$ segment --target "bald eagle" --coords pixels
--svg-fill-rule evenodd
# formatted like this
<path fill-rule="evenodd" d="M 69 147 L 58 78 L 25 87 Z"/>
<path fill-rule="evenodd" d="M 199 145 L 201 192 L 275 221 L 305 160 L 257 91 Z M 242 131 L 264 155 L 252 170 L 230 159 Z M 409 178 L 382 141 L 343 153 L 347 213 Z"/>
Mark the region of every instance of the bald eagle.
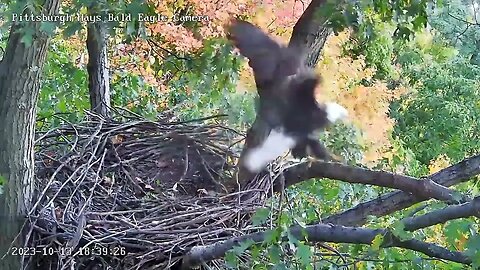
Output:
<path fill-rule="evenodd" d="M 260 29 L 248 22 L 235 19 L 230 25 L 228 31 L 228 37 L 239 50 L 240 54 L 249 59 L 249 66 L 252 68 L 260 100 L 257 116 L 253 125 L 247 133 L 246 144 L 239 163 L 250 172 L 255 174 L 261 171 L 269 163 L 290 150 L 295 158 L 301 158 L 311 154 L 320 159 L 331 159 L 331 156 L 323 145 L 317 139 L 316 133 L 324 129 L 330 124 L 347 116 L 347 109 L 335 103 L 319 104 L 315 98 L 315 89 L 320 82 L 320 76 L 304 64 L 302 51 L 298 48 L 284 46 L 276 42 Z"/>

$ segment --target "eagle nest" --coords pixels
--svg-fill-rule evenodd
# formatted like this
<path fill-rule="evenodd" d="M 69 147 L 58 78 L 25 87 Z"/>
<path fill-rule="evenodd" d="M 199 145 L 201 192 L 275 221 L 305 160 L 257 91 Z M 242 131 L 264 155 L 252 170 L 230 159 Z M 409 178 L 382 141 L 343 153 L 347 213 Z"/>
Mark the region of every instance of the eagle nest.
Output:
<path fill-rule="evenodd" d="M 28 237 L 28 245 L 42 251 L 28 261 L 38 269 L 174 269 L 182 258 L 192 247 L 210 244 L 255 231 L 250 222 L 250 215 L 265 203 L 265 194 L 269 189 L 264 180 L 255 182 L 260 186 L 250 185 L 248 190 L 238 191 L 234 175 L 234 165 L 237 150 L 232 146 L 242 135 L 219 124 L 214 117 L 185 122 L 174 122 L 172 116 L 166 113 L 157 121 L 149 121 L 135 115 L 117 112 L 116 118 L 122 121 L 107 121 L 96 115 L 89 113 L 83 123 L 66 125 L 37 135 L 36 146 L 36 182 L 34 202 L 30 217 L 31 227 Z M 249 200 L 240 200 L 238 196 L 249 192 L 256 195 L 249 196 Z M 219 260 L 208 264 L 222 268 Z"/>

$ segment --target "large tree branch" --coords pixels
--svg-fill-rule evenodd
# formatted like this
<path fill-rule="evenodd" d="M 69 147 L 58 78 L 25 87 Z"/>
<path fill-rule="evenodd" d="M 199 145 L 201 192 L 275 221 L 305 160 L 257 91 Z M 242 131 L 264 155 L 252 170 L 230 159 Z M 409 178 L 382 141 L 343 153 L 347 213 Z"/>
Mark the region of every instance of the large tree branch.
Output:
<path fill-rule="evenodd" d="M 310 225 L 305 228 L 295 226 L 291 228 L 292 234 L 301 240 L 304 234 L 310 243 L 322 242 L 370 244 L 377 234 L 386 236 L 382 247 L 400 247 L 420 252 L 433 257 L 466 264 L 470 264 L 471 260 L 464 253 L 452 251 L 434 244 L 414 239 L 403 241 L 395 237 L 387 229 L 371 229 L 328 224 L 322 224 Z M 451 206 L 420 216 L 403 220 L 406 230 L 412 231 L 448 221 L 454 219 L 480 215 L 480 196 L 470 202 L 456 206 Z M 204 246 L 198 246 L 191 249 L 184 257 L 183 264 L 185 268 L 197 265 L 202 262 L 216 259 L 221 257 L 234 246 L 248 239 L 252 240 L 256 243 L 261 243 L 265 238 L 265 232 L 259 232 Z M 480 173 L 480 155 L 465 160 L 429 176 L 428 180 L 451 186 Z M 349 179 L 359 172 L 361 181 L 371 181 L 372 173 L 377 176 L 389 178 L 395 176 L 385 172 L 373 171 L 347 166 L 341 167 L 344 171 L 332 169 L 339 169 L 338 164 L 332 164 L 336 166 L 315 166 L 308 168 L 302 173 L 308 176 L 322 174 L 322 177 L 343 175 L 344 179 Z M 301 166 L 297 166 L 288 170 L 286 176 L 290 178 L 289 184 L 298 183 L 302 175 Z M 366 216 L 362 216 L 366 211 L 361 211 L 355 215 L 345 215 L 348 222 L 364 222 Z M 423 200 L 403 192 L 393 192 L 394 196 L 398 194 L 417 200 Z M 389 184 L 389 181 L 379 181 L 384 184 Z M 394 200 L 389 203 L 402 202 Z M 323 222 L 329 222 L 327 217 Z M 342 213 L 336 216 L 342 217 Z M 379 206 L 384 202 L 380 201 Z M 319 163 L 324 165 L 329 163 Z M 341 218 L 337 219 L 342 222 Z"/>
<path fill-rule="evenodd" d="M 360 204 L 355 207 L 340 213 L 332 215 L 321 220 L 326 223 L 339 224 L 346 226 L 362 225 L 365 224 L 368 216 L 374 216 L 381 217 L 411 206 L 414 204 L 425 200 L 424 198 L 420 198 L 406 192 L 400 191 L 396 191 L 385 194 L 373 200 Z M 480 174 L 480 155 L 476 155 L 431 175 L 426 178 L 446 187 L 449 187 L 468 180 L 474 176 Z"/>
<path fill-rule="evenodd" d="M 354 227 L 346 227 L 338 225 L 317 224 L 308 226 L 304 228 L 297 226 L 291 227 L 290 232 L 298 239 L 304 239 L 305 235 L 309 243 L 321 242 L 348 243 L 363 244 L 370 244 L 375 237 L 380 234 L 385 236 L 382 247 L 400 247 L 420 252 L 429 256 L 470 265 L 471 261 L 464 253 L 452 251 L 431 243 L 429 243 L 414 239 L 403 241 L 395 237 L 387 229 L 373 229 Z M 258 232 L 204 246 L 198 246 L 191 249 L 184 257 L 182 265 L 184 270 L 201 263 L 206 262 L 223 257 L 228 250 L 246 240 L 251 240 L 256 243 L 261 243 L 265 240 L 266 232 Z"/>
<path fill-rule="evenodd" d="M 414 217 L 410 217 L 403 220 L 405 226 L 405 230 L 409 231 L 413 231 L 449 221 L 450 220 L 469 217 L 474 216 L 480 217 L 480 195 L 470 202 L 459 205 L 449 206 L 442 209 L 436 210 L 420 216 Z"/>
<path fill-rule="evenodd" d="M 331 34 L 332 30 L 325 25 L 328 18 L 323 18 L 316 15 L 316 11 L 320 9 L 327 1 L 325 0 L 313 0 L 307 8 L 294 26 L 291 38 L 289 42 L 289 46 L 294 47 L 292 46 L 304 48 L 306 53 L 306 64 L 311 67 L 315 67 L 319 59 L 322 50 L 327 38 Z"/>
<path fill-rule="evenodd" d="M 384 171 L 378 171 L 357 167 L 350 166 L 338 163 L 315 162 L 310 164 L 304 163 L 291 167 L 284 172 L 285 180 L 285 185 L 289 186 L 308 179 L 315 178 L 327 178 L 334 179 L 351 183 L 357 183 L 366 184 L 397 189 L 414 194 L 420 198 L 426 199 L 431 198 L 449 202 L 458 202 L 461 195 L 427 178 L 422 180 L 408 176 L 400 175 Z"/>

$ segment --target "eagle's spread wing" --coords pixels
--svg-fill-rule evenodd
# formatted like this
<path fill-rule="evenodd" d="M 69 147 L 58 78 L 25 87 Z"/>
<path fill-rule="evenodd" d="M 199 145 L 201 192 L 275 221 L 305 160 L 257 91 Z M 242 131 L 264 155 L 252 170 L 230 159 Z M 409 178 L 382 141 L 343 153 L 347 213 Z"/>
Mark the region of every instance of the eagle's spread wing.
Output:
<path fill-rule="evenodd" d="M 238 20 L 234 20 L 229 27 L 229 38 L 240 51 L 242 55 L 249 59 L 249 65 L 252 67 L 256 83 L 259 90 L 264 90 L 271 82 L 282 80 L 288 76 L 296 74 L 303 61 L 300 50 L 294 48 L 290 48 L 279 44 L 273 40 L 259 28 L 247 22 Z"/>
<path fill-rule="evenodd" d="M 322 153 L 324 146 L 314 142 L 308 136 L 315 130 L 322 129 L 328 125 L 330 111 L 338 111 L 336 107 L 329 107 L 319 106 L 315 98 L 315 89 L 321 78 L 311 70 L 305 66 L 302 52 L 297 48 L 284 46 L 276 42 L 259 28 L 245 21 L 234 20 L 229 27 L 229 38 L 239 50 L 242 55 L 249 59 L 249 64 L 253 71 L 260 99 L 260 104 L 255 122 L 247 133 L 246 144 L 241 155 L 240 166 L 247 169 L 246 176 L 239 177 L 244 180 L 263 169 L 267 164 L 292 148 L 294 156 L 304 156 L 308 149 Z"/>

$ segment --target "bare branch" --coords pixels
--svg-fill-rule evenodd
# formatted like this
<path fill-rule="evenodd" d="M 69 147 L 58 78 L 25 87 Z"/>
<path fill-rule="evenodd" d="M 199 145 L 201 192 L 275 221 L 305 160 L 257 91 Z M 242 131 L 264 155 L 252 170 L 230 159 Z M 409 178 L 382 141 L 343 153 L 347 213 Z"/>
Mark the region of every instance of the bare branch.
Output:
<path fill-rule="evenodd" d="M 449 202 L 458 202 L 460 195 L 439 184 L 427 178 L 422 180 L 408 176 L 400 175 L 384 171 L 378 171 L 345 165 L 338 163 L 316 162 L 310 164 L 304 163 L 292 167 L 285 171 L 286 187 L 311 178 L 327 178 L 334 179 L 351 183 L 357 183 L 366 184 L 397 189 L 414 194 L 419 197 L 424 199 L 431 198 Z"/>
<path fill-rule="evenodd" d="M 188 57 L 184 57 L 179 55 L 172 51 L 161 46 L 159 43 L 152 39 L 149 39 L 147 40 L 149 44 L 154 46 L 164 52 L 175 57 L 177 59 L 181 60 L 192 61 L 192 59 Z M 160 55 L 159 53 L 158 55 Z"/>
<path fill-rule="evenodd" d="M 384 242 L 381 247 L 400 247 L 420 252 L 429 256 L 470 265 L 471 261 L 464 253 L 449 250 L 434 244 L 413 239 L 411 240 L 402 241 L 395 237 L 387 229 L 374 229 L 355 227 L 346 227 L 337 225 L 317 224 L 308 226 L 304 228 L 297 226 L 291 227 L 290 232 L 298 239 L 304 239 L 305 234 L 309 243 L 324 242 L 344 243 L 367 244 L 371 244 L 372 240 L 379 234 L 384 235 Z M 182 265 L 184 269 L 206 262 L 223 257 L 228 250 L 246 240 L 251 240 L 256 243 L 260 243 L 264 241 L 266 234 L 265 232 L 257 232 L 208 245 L 193 247 L 184 257 Z"/>
<path fill-rule="evenodd" d="M 476 197 L 475 199 L 470 202 L 461 205 L 449 206 L 445 208 L 433 211 L 427 214 L 416 217 L 411 217 L 404 219 L 405 230 L 412 231 L 442 223 L 444 223 L 450 220 L 469 217 L 474 216 L 480 217 L 480 197 Z"/>
<path fill-rule="evenodd" d="M 376 199 L 363 203 L 362 203 L 355 207 L 345 211 L 328 217 L 322 220 L 326 223 L 340 224 L 346 226 L 361 225 L 365 224 L 367 217 L 371 215 L 379 217 L 384 216 L 408 207 L 414 204 L 426 200 L 401 191 L 397 191 L 385 194 Z M 468 180 L 474 176 L 480 174 L 480 155 L 476 155 L 451 166 L 429 176 L 428 179 L 446 187 L 452 186 Z"/>
<path fill-rule="evenodd" d="M 469 26 L 473 25 L 476 26 L 480 26 L 480 23 L 476 22 L 470 22 L 464 19 L 450 13 L 448 13 L 449 16 L 455 19 L 468 25 Z"/>

